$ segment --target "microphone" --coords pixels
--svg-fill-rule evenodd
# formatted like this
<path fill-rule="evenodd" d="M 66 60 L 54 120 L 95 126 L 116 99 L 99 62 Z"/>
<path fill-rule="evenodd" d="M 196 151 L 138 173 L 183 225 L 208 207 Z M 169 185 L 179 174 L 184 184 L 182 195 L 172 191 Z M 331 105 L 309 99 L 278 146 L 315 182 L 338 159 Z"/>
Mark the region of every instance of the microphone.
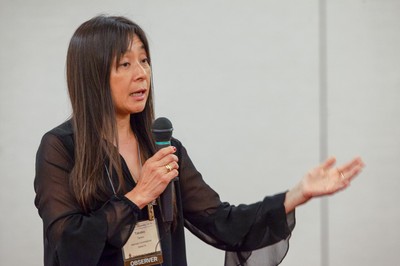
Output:
<path fill-rule="evenodd" d="M 163 148 L 171 145 L 171 140 L 173 129 L 172 124 L 169 119 L 164 117 L 160 117 L 153 122 L 152 129 L 153 136 L 155 140 L 155 144 L 157 151 Z M 164 191 L 160 196 L 161 208 L 163 220 L 165 222 L 173 222 L 173 204 L 172 200 L 173 192 L 173 185 L 171 181 Z"/>

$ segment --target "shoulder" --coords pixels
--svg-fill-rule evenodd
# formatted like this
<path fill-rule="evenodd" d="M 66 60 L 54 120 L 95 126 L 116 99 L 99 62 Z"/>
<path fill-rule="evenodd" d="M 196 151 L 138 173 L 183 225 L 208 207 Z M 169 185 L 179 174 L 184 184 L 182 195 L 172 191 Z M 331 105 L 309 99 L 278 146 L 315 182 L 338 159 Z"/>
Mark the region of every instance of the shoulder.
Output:
<path fill-rule="evenodd" d="M 51 134 L 59 137 L 72 136 L 73 134 L 73 130 L 72 121 L 70 120 L 68 120 L 54 128 L 46 133 L 47 134 Z"/>
<path fill-rule="evenodd" d="M 58 151 L 65 150 L 69 155 L 73 155 L 74 148 L 74 144 L 73 135 L 74 135 L 73 128 L 71 120 L 69 120 L 46 132 L 43 136 L 39 147 L 39 151 L 42 150 L 49 152 L 49 150 Z"/>

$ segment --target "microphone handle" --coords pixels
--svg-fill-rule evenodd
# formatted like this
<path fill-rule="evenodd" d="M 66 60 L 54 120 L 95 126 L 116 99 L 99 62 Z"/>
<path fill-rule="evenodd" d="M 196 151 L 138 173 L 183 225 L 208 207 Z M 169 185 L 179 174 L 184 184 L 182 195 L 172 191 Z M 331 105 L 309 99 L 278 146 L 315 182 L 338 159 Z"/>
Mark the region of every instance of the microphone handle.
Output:
<path fill-rule="evenodd" d="M 164 191 L 160 196 L 160 201 L 162 217 L 164 222 L 171 223 L 173 220 L 173 202 L 172 198 L 173 194 L 173 185 L 172 180 L 167 186 Z M 157 150 L 159 150 L 165 147 L 167 147 L 171 145 L 170 141 L 166 141 L 168 142 L 157 143 L 156 141 L 156 146 Z"/>

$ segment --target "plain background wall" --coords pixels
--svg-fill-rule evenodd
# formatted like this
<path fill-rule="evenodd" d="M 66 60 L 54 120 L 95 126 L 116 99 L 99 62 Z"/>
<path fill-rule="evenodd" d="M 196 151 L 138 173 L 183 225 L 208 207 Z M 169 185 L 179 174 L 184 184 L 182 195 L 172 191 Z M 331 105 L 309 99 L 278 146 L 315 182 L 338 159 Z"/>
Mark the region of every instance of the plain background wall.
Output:
<path fill-rule="evenodd" d="M 174 135 L 182 141 L 207 182 L 220 193 L 221 198 L 234 204 L 255 202 L 268 195 L 283 191 L 293 186 L 308 169 L 318 164 L 325 153 L 336 155 L 340 164 L 361 154 L 368 167 L 349 189 L 323 201 L 316 199 L 297 209 L 297 225 L 291 240 L 290 250 L 282 265 L 336 266 L 365 265 L 395 265 L 400 259 L 397 249 L 400 244 L 398 196 L 400 152 L 400 1 L 391 0 L 281 1 L 139 1 L 73 0 L 61 2 L 46 0 L 32 1 L 0 0 L 0 167 L 1 171 L 0 202 L 0 265 L 42 265 L 42 223 L 33 204 L 34 196 L 33 185 L 35 154 L 42 135 L 68 118 L 70 111 L 65 79 L 65 59 L 68 43 L 75 29 L 83 22 L 100 13 L 126 16 L 139 23 L 148 34 L 152 53 L 157 115 L 169 117 L 175 126 Z M 224 253 L 205 245 L 187 232 L 187 246 L 189 265 L 222 265 Z"/>

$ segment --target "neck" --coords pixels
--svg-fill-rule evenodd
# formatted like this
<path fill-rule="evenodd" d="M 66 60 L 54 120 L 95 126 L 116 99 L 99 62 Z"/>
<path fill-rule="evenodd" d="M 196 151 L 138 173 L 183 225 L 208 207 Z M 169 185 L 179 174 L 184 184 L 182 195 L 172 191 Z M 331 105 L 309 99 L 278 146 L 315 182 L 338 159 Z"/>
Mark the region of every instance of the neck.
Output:
<path fill-rule="evenodd" d="M 132 140 L 132 138 L 135 138 L 130 123 L 130 116 L 125 116 L 127 117 L 117 117 L 117 121 L 118 139 L 119 143 L 122 144 L 126 143 Z"/>

